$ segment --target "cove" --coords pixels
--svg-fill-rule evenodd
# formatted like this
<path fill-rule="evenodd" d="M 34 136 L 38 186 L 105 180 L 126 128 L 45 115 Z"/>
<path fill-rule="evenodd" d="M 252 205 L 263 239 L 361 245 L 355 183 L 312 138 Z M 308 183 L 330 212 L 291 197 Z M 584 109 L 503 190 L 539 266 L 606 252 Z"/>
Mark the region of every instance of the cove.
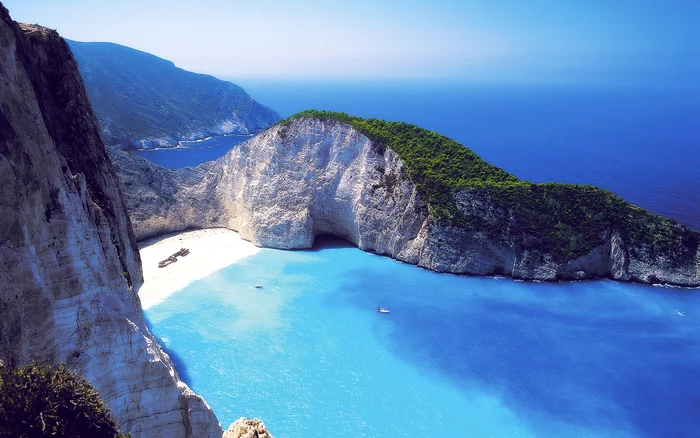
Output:
<path fill-rule="evenodd" d="M 168 169 L 176 169 L 188 166 L 196 166 L 204 162 L 216 160 L 224 155 L 234 146 L 251 138 L 251 135 L 225 135 L 223 136 L 214 136 L 199 140 L 191 141 L 181 141 L 178 148 L 144 149 L 131 152 L 147 159 L 152 162 Z"/>
<path fill-rule="evenodd" d="M 465 277 L 431 272 L 362 251 L 331 238 L 310 251 L 283 251 L 266 249 L 194 283 L 145 312 L 154 333 L 170 351 L 182 377 L 210 404 L 224 427 L 243 415 L 261 418 L 276 437 L 440 436 L 461 437 L 581 437 L 694 436 L 700 433 L 697 407 L 700 403 L 700 297 L 697 290 L 664 288 L 604 281 L 568 283 L 530 283 L 497 278 Z M 378 304 L 392 309 L 390 315 L 375 312 Z"/>

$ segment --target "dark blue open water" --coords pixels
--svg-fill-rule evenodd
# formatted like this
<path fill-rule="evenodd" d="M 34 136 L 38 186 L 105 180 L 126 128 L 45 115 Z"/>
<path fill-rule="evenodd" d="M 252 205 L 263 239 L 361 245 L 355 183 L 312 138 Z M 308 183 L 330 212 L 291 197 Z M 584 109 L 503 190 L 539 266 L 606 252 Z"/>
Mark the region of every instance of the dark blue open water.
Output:
<path fill-rule="evenodd" d="M 184 289 L 145 313 L 172 353 L 182 376 L 209 402 L 225 426 L 243 415 L 263 418 L 276 437 L 427 437 L 685 437 L 700 436 L 700 291 L 625 284 L 606 281 L 550 284 L 438 274 L 334 244 L 321 250 L 288 252 L 265 250 Z M 244 84 L 253 97 L 287 115 L 307 107 L 342 111 L 361 116 L 412 122 L 454 138 L 521 179 L 589 183 L 601 186 L 653 211 L 700 229 L 700 94 L 667 90 L 533 88 L 396 84 L 392 85 Z M 393 311 L 386 316 L 375 312 L 376 305 L 386 305 Z M 191 166 L 201 160 L 194 151 L 185 161 Z M 251 287 L 262 282 L 262 291 Z"/>

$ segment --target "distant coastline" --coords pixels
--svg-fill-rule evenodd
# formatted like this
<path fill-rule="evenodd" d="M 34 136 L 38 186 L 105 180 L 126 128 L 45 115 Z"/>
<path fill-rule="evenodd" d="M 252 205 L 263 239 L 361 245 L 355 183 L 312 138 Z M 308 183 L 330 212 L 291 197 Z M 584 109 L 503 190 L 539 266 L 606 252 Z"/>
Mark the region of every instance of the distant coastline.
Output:
<path fill-rule="evenodd" d="M 188 147 L 185 143 L 202 143 L 208 141 L 212 139 L 224 137 L 240 137 L 251 138 L 258 134 L 235 134 L 232 133 L 228 134 L 222 134 L 210 135 L 205 137 L 192 140 L 179 140 L 175 146 L 169 147 L 160 147 L 137 149 L 129 151 L 127 152 L 146 151 L 155 151 L 176 150 L 180 150 L 184 149 L 189 150 L 203 149 L 198 147 Z M 119 147 L 114 145 L 111 147 Z"/>
<path fill-rule="evenodd" d="M 232 148 L 254 137 L 254 135 L 231 134 L 210 136 L 195 141 L 196 147 L 190 147 L 181 144 L 191 142 L 189 140 L 179 142 L 182 146 L 131 150 L 127 153 L 139 156 L 159 165 L 169 169 L 176 169 L 184 167 L 193 167 L 207 161 L 212 161 L 217 159 L 224 155 Z"/>
<path fill-rule="evenodd" d="M 232 133 L 228 134 L 214 135 L 207 136 L 203 138 L 191 140 L 179 140 L 175 148 L 183 148 L 187 149 L 184 143 L 201 143 L 216 137 L 246 137 L 251 138 L 256 135 L 256 133 L 250 134 L 237 134 Z M 164 149 L 172 149 L 170 148 L 159 148 L 155 150 Z M 195 148 L 188 148 L 193 149 Z"/>

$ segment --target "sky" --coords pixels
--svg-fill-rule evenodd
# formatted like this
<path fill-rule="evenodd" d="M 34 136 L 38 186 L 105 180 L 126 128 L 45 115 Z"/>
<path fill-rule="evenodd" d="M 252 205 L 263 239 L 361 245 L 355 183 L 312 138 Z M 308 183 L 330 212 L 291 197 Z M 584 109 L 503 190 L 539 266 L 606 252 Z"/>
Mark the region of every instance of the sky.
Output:
<path fill-rule="evenodd" d="M 605 75 L 663 77 L 667 80 L 686 80 L 700 73 L 700 0 L 359 0 L 289 1 L 267 0 L 205 0 L 191 1 L 169 0 L 2 0 L 16 21 L 36 23 L 58 30 L 63 37 L 79 41 L 107 41 L 129 46 L 172 61 L 181 68 L 229 79 L 264 78 L 333 79 L 460 79 L 478 78 L 523 79 L 592 78 Z"/>

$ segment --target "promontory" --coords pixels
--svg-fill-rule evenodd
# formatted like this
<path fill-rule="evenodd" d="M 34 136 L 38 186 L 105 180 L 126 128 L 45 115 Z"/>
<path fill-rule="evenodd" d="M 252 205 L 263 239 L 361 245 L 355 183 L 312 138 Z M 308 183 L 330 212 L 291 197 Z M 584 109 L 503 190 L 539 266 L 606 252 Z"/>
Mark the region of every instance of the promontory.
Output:
<path fill-rule="evenodd" d="M 173 171 L 162 168 L 136 156 L 110 148 L 110 154 L 124 188 L 125 200 L 137 239 L 193 228 L 224 227 L 240 232 L 241 236 L 262 247 L 295 249 L 311 247 L 316 236 L 328 233 L 343 238 L 360 248 L 440 272 L 460 274 L 500 275 L 529 280 L 566 280 L 599 278 L 694 287 L 700 285 L 700 233 L 672 220 L 657 216 L 607 191 L 592 186 L 549 183 L 532 185 L 486 162 L 464 146 L 444 136 L 409 124 L 353 117 L 340 113 L 305 111 L 271 127 L 245 143 L 240 144 L 219 160 Z"/>

